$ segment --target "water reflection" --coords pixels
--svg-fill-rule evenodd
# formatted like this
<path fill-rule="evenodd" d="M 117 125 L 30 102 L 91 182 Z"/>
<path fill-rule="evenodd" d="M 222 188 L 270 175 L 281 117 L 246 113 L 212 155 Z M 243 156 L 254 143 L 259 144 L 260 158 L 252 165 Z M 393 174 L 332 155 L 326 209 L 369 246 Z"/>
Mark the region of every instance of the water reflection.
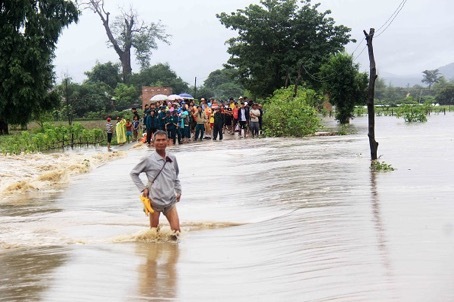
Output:
<path fill-rule="evenodd" d="M 377 245 L 381 259 L 380 263 L 382 263 L 384 268 L 384 272 L 386 277 L 387 284 L 390 288 L 390 294 L 394 297 L 390 300 L 398 301 L 399 300 L 396 296 L 397 294 L 393 285 L 395 281 L 394 278 L 393 269 L 387 244 L 385 227 L 383 221 L 380 201 L 379 197 L 379 193 L 377 189 L 377 172 L 370 170 L 371 192 L 371 196 L 373 219 L 377 240 Z"/>
<path fill-rule="evenodd" d="M 139 279 L 138 283 L 139 289 L 139 296 L 145 299 L 158 300 L 169 300 L 176 299 L 178 291 L 177 289 L 178 283 L 177 265 L 180 253 L 178 243 L 160 242 L 162 243 L 136 243 L 136 253 L 143 261 L 139 265 L 137 270 Z"/>
<path fill-rule="evenodd" d="M 41 294 L 45 291 L 52 280 L 52 272 L 57 268 L 64 264 L 67 258 L 66 251 L 60 248 L 53 247 L 30 250 L 16 250 L 6 253 L 0 255 L 0 299 L 4 301 L 36 301 Z"/>

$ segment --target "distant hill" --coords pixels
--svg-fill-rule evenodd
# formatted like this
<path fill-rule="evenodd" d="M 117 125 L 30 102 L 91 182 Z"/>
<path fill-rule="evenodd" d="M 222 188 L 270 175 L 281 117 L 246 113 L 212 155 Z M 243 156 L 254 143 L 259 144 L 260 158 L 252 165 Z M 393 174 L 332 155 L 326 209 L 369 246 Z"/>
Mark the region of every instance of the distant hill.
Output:
<path fill-rule="evenodd" d="M 453 80 L 454 78 L 454 63 L 452 63 L 438 68 L 440 72 L 440 73 L 444 75 L 446 79 L 451 80 Z"/>
<path fill-rule="evenodd" d="M 421 82 L 423 75 L 421 70 L 421 74 L 405 75 L 397 75 L 390 73 L 385 72 L 378 75 L 380 78 L 384 79 L 386 84 L 390 84 L 396 87 L 404 87 L 418 85 L 427 86 Z M 454 63 L 452 63 L 438 68 L 439 72 L 448 80 L 454 80 Z"/>
<path fill-rule="evenodd" d="M 390 73 L 383 72 L 385 73 L 378 74 L 379 78 L 385 79 L 384 80 L 386 84 L 390 84 L 395 87 L 404 87 L 418 85 L 423 85 L 422 81 L 421 83 L 422 78 L 422 74 L 420 75 L 397 75 Z"/>

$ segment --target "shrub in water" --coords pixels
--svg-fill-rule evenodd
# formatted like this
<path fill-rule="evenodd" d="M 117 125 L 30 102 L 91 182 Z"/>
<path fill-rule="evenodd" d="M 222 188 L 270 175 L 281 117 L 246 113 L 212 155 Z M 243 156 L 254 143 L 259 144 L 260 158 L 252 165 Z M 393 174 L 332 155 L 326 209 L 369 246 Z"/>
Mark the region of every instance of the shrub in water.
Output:
<path fill-rule="evenodd" d="M 313 106 L 321 103 L 322 97 L 313 90 L 299 88 L 297 94 L 294 98 L 294 85 L 290 87 L 276 90 L 273 95 L 264 105 L 264 112 L 263 122 L 265 126 L 265 133 L 270 136 L 280 137 L 285 136 L 300 137 L 313 134 L 320 128 L 321 122 L 317 112 Z"/>

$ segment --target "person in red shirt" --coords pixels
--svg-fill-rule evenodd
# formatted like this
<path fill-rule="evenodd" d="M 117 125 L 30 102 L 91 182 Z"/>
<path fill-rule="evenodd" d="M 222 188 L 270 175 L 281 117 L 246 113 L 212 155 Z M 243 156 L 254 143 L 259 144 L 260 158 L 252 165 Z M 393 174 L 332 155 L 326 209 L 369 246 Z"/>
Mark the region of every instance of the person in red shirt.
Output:
<path fill-rule="evenodd" d="M 233 135 L 236 131 L 236 127 L 238 123 L 239 108 L 239 104 L 236 102 L 235 101 L 235 106 L 232 110 L 233 121 L 232 126 L 232 130 L 231 134 Z"/>
<path fill-rule="evenodd" d="M 126 122 L 125 126 L 126 128 L 126 135 L 127 143 L 130 143 L 131 141 L 133 126 L 133 125 L 130 120 L 131 119 L 127 119 Z"/>

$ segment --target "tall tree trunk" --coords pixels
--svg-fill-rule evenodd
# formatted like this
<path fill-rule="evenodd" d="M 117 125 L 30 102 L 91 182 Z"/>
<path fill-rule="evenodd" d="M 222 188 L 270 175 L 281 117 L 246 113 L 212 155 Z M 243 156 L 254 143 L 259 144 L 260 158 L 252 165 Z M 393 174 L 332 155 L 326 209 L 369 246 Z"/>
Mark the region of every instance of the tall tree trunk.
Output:
<path fill-rule="evenodd" d="M 129 83 L 129 80 L 132 73 L 130 49 L 126 50 L 128 51 L 123 52 L 120 54 L 119 55 L 122 66 L 122 74 L 123 82 L 125 83 Z"/>
<path fill-rule="evenodd" d="M 120 60 L 122 64 L 122 73 L 123 81 L 126 83 L 130 76 L 132 72 L 131 63 L 131 49 L 132 45 L 130 42 L 125 44 L 124 50 L 120 47 L 111 30 L 109 22 L 110 13 L 104 10 L 104 0 L 90 0 L 89 4 L 92 10 L 98 14 L 101 19 L 107 35 L 114 49 L 118 55 Z M 127 34 L 131 35 L 131 30 L 134 24 L 132 17 L 131 20 L 125 20 L 127 27 Z"/>
<path fill-rule="evenodd" d="M 374 103 L 375 85 L 375 81 L 377 77 L 376 69 L 376 65 L 374 55 L 372 42 L 375 31 L 375 29 L 371 27 L 369 34 L 365 31 L 363 31 L 366 37 L 368 49 L 370 65 L 370 73 L 368 91 L 367 107 L 368 109 L 368 133 L 370 148 L 371 156 L 371 160 L 376 160 L 377 158 L 378 142 L 375 141 L 375 116 Z"/>

